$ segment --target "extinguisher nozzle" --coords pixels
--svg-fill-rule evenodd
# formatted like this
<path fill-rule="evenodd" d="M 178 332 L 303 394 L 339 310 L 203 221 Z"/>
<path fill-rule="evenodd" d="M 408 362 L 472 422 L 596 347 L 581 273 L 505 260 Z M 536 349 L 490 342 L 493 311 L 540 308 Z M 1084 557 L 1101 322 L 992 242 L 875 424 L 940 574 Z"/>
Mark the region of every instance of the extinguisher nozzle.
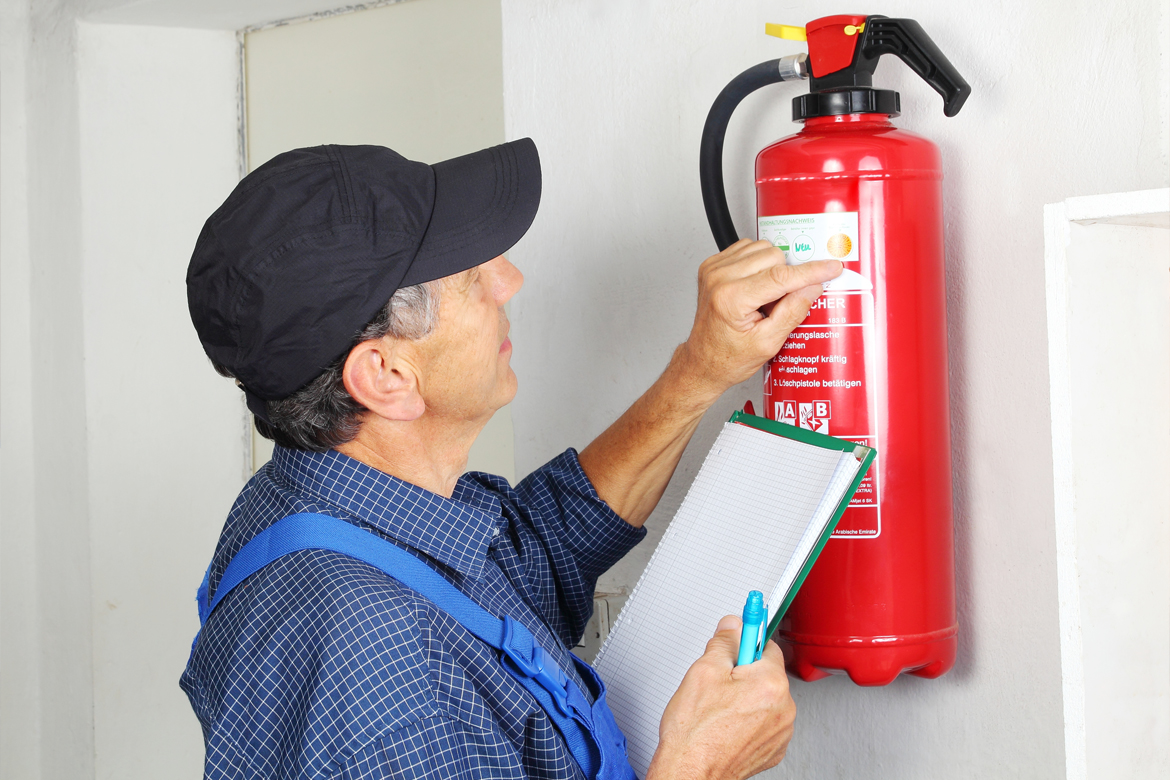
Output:
<path fill-rule="evenodd" d="M 779 58 L 779 72 L 781 81 L 792 81 L 809 79 L 810 73 L 807 60 L 809 56 L 804 52 Z"/>

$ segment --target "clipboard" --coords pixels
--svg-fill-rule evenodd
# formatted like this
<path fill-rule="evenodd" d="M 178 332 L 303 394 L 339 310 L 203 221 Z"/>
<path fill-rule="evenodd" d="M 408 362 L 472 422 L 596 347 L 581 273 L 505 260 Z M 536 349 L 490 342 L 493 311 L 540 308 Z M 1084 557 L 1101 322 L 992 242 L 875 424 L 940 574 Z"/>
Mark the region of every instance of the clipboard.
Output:
<path fill-rule="evenodd" d="M 707 454 L 684 499 L 618 617 L 593 665 L 607 684 L 609 704 L 627 740 L 631 765 L 644 774 L 656 748 L 661 714 L 691 664 L 700 657 L 720 617 L 741 612 L 748 591 L 761 589 L 770 608 L 766 637 L 772 636 L 838 523 L 876 454 L 871 447 L 737 411 L 728 421 Z"/>
<path fill-rule="evenodd" d="M 853 453 L 861 463 L 856 476 L 835 508 L 828 524 L 807 557 L 791 587 L 769 617 L 768 629 L 764 641 L 770 639 L 812 568 L 817 558 L 832 535 L 876 456 L 874 448 L 788 424 L 738 411 L 732 414 L 728 422 L 746 425 L 756 429 L 830 450 Z"/>

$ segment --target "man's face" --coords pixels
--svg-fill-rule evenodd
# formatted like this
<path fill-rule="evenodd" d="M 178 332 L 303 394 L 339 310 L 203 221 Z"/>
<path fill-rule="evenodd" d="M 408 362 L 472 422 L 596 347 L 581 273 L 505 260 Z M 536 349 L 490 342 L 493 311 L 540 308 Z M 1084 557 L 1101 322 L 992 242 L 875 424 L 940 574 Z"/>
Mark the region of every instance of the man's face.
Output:
<path fill-rule="evenodd" d="M 510 365 L 512 347 L 507 335 L 510 327 L 503 306 L 521 288 L 523 277 L 519 270 L 501 255 L 481 265 L 442 280 L 441 303 L 437 327 L 429 336 L 416 343 L 419 349 L 420 389 L 429 413 L 459 421 L 486 421 L 495 411 L 511 401 L 516 392 L 517 379 Z"/>

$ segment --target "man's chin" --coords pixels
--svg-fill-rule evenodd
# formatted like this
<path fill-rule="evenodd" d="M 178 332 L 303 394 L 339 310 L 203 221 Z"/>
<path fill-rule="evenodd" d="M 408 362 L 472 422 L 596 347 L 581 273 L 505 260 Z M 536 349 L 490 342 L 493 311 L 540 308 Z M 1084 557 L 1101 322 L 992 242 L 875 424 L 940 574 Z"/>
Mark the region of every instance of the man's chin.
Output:
<path fill-rule="evenodd" d="M 503 394 L 504 398 L 501 407 L 510 403 L 514 400 L 518 390 L 518 381 L 514 373 L 510 376 L 511 380 Z"/>
<path fill-rule="evenodd" d="M 510 366 L 505 366 L 498 387 L 498 391 L 496 410 L 512 402 L 517 394 L 518 386 L 518 379 Z"/>

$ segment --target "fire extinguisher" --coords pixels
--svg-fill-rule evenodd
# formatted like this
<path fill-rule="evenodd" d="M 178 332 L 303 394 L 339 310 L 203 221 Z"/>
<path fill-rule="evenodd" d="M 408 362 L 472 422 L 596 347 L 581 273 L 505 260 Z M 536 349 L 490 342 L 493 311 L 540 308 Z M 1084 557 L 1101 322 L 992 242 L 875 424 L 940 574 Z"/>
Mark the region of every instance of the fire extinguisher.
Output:
<path fill-rule="evenodd" d="M 845 267 L 765 369 L 764 407 L 768 418 L 874 446 L 878 457 L 776 632 L 791 672 L 808 681 L 843 672 L 859 685 L 886 685 L 902 672 L 934 679 L 952 668 L 957 650 L 940 154 L 935 144 L 890 123 L 901 112 L 898 92 L 872 88 L 872 75 L 882 54 L 896 54 L 943 96 L 945 116 L 955 116 L 971 89 L 915 20 L 842 14 L 818 19 L 801 28 L 769 24 L 768 33 L 807 42 L 809 51 L 752 67 L 728 84 L 713 104 L 703 132 L 700 163 L 702 192 L 711 229 L 721 251 L 737 240 L 723 188 L 722 149 L 729 117 L 744 96 L 771 83 L 810 78 L 810 92 L 793 99 L 793 117 L 804 128 L 760 151 L 755 161 L 758 236 L 783 250 L 790 264 L 837 257 Z"/>

